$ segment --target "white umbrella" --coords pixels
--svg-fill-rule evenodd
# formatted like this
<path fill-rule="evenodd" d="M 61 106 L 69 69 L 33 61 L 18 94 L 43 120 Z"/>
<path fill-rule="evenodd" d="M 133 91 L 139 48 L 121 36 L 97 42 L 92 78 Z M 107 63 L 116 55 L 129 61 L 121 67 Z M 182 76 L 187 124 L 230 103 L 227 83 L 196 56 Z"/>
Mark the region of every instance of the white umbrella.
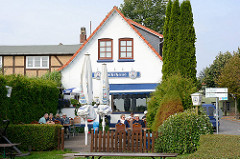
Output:
<path fill-rule="evenodd" d="M 105 64 L 103 64 L 102 67 L 101 81 L 100 98 L 100 104 L 98 108 L 98 114 L 102 117 L 103 121 L 102 120 L 103 133 L 105 130 L 105 115 L 110 114 L 112 111 L 110 106 L 109 105 L 109 82 L 108 78 L 107 65 Z"/>
<path fill-rule="evenodd" d="M 91 65 L 90 54 L 85 54 L 85 58 L 83 64 L 80 82 L 80 96 L 79 101 L 83 106 L 78 109 L 78 115 L 85 119 L 85 145 L 87 145 L 87 138 L 88 130 L 87 119 L 89 118 L 94 119 L 96 118 L 96 114 L 93 108 L 92 107 L 93 96 L 92 81 L 92 70 Z"/>

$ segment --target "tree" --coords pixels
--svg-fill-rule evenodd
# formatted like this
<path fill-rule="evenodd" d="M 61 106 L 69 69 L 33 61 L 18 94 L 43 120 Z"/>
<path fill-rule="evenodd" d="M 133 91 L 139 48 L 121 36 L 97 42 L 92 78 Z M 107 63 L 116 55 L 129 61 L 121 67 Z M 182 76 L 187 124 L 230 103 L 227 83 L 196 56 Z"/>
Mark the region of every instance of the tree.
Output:
<path fill-rule="evenodd" d="M 162 69 L 163 75 L 163 79 L 165 79 L 166 73 L 164 73 L 169 71 L 165 70 L 169 67 L 166 67 L 169 59 L 167 58 L 171 58 L 167 55 L 168 49 L 168 43 L 169 27 L 169 23 L 171 14 L 172 2 L 173 1 L 169 0 L 167 6 L 166 12 L 166 16 L 163 29 L 163 35 L 164 39 L 163 48 L 163 65 Z"/>
<path fill-rule="evenodd" d="M 205 83 L 207 87 L 216 87 L 217 85 L 217 83 L 216 82 L 220 74 L 220 72 L 223 68 L 229 59 L 232 58 L 232 54 L 229 52 L 222 53 L 220 52 L 215 58 L 215 59 L 212 64 L 208 67 L 207 67 L 200 73 L 201 75 L 200 79 L 202 83 Z"/>
<path fill-rule="evenodd" d="M 180 25 L 178 39 L 178 43 L 179 41 L 177 53 L 179 55 L 178 58 L 179 58 L 177 63 L 178 65 L 179 72 L 185 77 L 190 78 L 196 83 L 197 79 L 196 78 L 196 52 L 195 47 L 196 37 L 195 30 L 193 24 L 193 15 L 191 5 L 189 0 L 181 2 L 180 13 L 181 11 L 180 20 Z"/>
<path fill-rule="evenodd" d="M 180 23 L 180 11 L 179 0 L 175 0 L 172 5 L 171 10 L 171 14 L 169 22 L 169 30 L 167 40 L 167 50 L 165 51 L 164 58 L 164 64 L 162 72 L 163 74 L 163 80 L 167 78 L 167 77 L 177 73 L 178 72 L 178 68 L 176 63 L 178 63 L 178 55 L 176 51 L 178 48 L 178 39 Z"/>
<path fill-rule="evenodd" d="M 145 26 L 151 29 L 160 33 L 162 33 L 163 29 L 165 14 L 165 4 L 163 1 L 165 0 L 124 0 L 124 3 L 120 5 L 120 9 L 123 14 L 128 18 L 132 19 L 132 20 Z"/>
<path fill-rule="evenodd" d="M 232 94 L 235 98 L 235 113 L 237 116 L 237 100 L 240 96 L 240 59 L 239 54 L 235 54 L 225 65 L 222 70 L 221 69 L 220 75 L 216 82 L 220 87 L 226 87 L 228 88 L 228 92 Z"/>

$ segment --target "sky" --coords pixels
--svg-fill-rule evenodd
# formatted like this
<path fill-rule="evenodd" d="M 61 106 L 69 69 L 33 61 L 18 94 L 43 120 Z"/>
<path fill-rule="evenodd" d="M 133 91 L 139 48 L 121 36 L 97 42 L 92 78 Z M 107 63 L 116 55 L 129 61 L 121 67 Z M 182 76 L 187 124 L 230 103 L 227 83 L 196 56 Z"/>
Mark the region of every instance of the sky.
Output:
<path fill-rule="evenodd" d="M 105 17 L 110 10 L 115 6 L 120 6 L 123 2 L 123 0 L 0 0 L 0 45 L 56 45 L 60 43 L 67 45 L 68 44 L 79 44 L 80 27 L 86 27 L 87 31 L 87 36 L 89 36 L 90 20 L 92 25 L 92 33 Z M 192 9 L 194 17 L 194 25 L 197 37 L 196 46 L 197 68 L 198 73 L 211 64 L 215 58 L 219 53 L 228 51 L 232 52 L 237 50 L 240 45 L 240 0 L 191 0 Z"/>

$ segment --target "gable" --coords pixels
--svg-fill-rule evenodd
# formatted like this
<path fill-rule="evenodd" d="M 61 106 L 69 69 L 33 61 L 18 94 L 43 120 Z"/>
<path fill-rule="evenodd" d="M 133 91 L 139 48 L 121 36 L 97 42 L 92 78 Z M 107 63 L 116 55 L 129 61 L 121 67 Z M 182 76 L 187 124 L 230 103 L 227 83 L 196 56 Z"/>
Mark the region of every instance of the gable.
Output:
<path fill-rule="evenodd" d="M 62 66 L 59 70 L 61 70 L 70 64 L 84 47 L 88 44 L 90 40 L 96 36 L 105 24 L 109 21 L 110 17 L 114 15 L 116 13 L 120 15 L 123 19 L 123 23 L 126 23 L 129 27 L 130 25 L 131 30 L 142 39 L 147 46 L 155 53 L 160 60 L 162 60 L 162 57 L 160 56 L 158 51 L 156 51 L 156 49 L 159 50 L 156 43 L 157 43 L 156 37 L 155 39 L 152 39 L 151 43 L 147 40 L 151 40 L 151 37 L 145 35 L 145 38 L 140 32 L 140 30 L 137 30 L 131 23 L 117 8 L 118 7 L 114 7 L 108 14 L 100 24 L 95 30 L 84 43 L 79 49 L 70 59 L 66 64 Z M 123 32 L 124 31 L 123 29 L 119 32 Z M 114 34 L 114 32 L 111 32 L 111 34 Z M 142 33 L 144 33 L 147 31 L 143 32 L 142 30 Z M 153 43 L 154 47 L 152 45 Z M 111 36 L 110 34 L 109 36 Z"/>

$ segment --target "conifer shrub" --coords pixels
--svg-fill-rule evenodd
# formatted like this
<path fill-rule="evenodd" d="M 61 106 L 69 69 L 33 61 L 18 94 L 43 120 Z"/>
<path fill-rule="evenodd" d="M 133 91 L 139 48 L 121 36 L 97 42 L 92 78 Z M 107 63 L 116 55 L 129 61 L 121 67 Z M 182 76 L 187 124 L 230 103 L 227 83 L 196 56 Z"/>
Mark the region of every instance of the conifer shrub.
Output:
<path fill-rule="evenodd" d="M 174 107 L 173 103 L 176 102 L 177 105 L 180 105 L 180 103 L 175 101 L 176 100 L 176 99 L 181 101 L 181 104 L 183 106 L 184 110 L 191 108 L 192 108 L 192 104 L 191 95 L 192 93 L 196 92 L 196 87 L 192 80 L 187 78 L 183 78 L 180 74 L 176 74 L 171 76 L 165 80 L 160 84 L 157 86 L 156 91 L 151 94 L 151 97 L 148 103 L 148 110 L 147 119 L 148 127 L 152 128 L 155 118 L 157 123 L 160 118 L 162 118 L 160 116 L 156 116 L 157 112 L 159 112 L 162 105 L 168 105 L 167 103 L 171 103 L 171 106 Z M 166 111 L 168 111 L 174 108 L 170 108 Z M 164 108 L 162 108 L 161 111 L 164 111 Z M 174 110 L 173 114 L 177 112 L 175 111 Z M 177 110 L 181 110 L 178 107 Z"/>
<path fill-rule="evenodd" d="M 161 104 L 161 107 L 159 107 L 155 116 L 155 119 L 153 123 L 152 129 L 153 131 L 157 131 L 158 127 L 170 116 L 175 114 L 179 112 L 183 112 L 184 110 L 183 106 L 182 105 L 181 99 L 176 97 L 167 97 L 165 101 L 164 98 Z"/>
<path fill-rule="evenodd" d="M 155 145 L 156 152 L 178 153 L 180 154 L 191 153 L 197 150 L 197 148 L 199 145 L 199 140 L 201 135 L 204 134 L 212 134 L 212 125 L 210 122 L 209 117 L 205 114 L 201 112 L 199 116 L 192 110 L 188 110 L 174 115 L 172 115 L 166 120 L 163 123 L 159 128 L 158 131 L 160 132 L 160 136 L 159 137 L 156 141 L 156 147 Z"/>

